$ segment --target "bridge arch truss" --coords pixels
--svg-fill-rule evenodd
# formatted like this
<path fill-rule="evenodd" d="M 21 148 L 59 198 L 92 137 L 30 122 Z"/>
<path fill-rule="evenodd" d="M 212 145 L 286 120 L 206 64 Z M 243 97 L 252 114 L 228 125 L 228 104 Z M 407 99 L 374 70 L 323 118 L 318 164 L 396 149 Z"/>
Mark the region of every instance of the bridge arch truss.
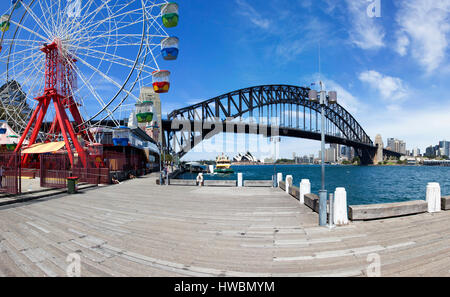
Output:
<path fill-rule="evenodd" d="M 181 109 L 175 110 L 168 115 L 168 120 L 162 122 L 165 135 L 165 141 L 170 153 L 175 154 L 181 157 L 201 141 L 211 136 L 213 129 L 209 128 L 198 131 L 197 127 L 203 127 L 206 122 L 208 127 L 221 124 L 224 128 L 229 122 L 244 122 L 271 127 L 277 126 L 282 132 L 279 136 L 288 136 L 319 140 L 321 132 L 320 104 L 308 100 L 309 88 L 287 85 L 264 85 L 237 90 Z M 355 118 L 340 104 L 333 104 L 325 107 L 326 122 L 324 126 L 327 142 L 351 146 L 359 150 L 358 155 L 363 155 L 362 150 L 371 150 L 376 149 L 373 142 Z M 177 122 L 190 123 L 192 127 L 187 132 L 179 130 Z M 226 132 L 225 127 L 223 131 L 216 130 L 217 133 Z"/>

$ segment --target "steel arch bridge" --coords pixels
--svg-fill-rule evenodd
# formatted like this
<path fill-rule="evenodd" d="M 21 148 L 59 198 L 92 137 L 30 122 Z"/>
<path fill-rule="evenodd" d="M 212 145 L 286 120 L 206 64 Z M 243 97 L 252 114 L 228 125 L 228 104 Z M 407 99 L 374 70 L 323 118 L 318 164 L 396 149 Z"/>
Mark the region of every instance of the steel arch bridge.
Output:
<path fill-rule="evenodd" d="M 163 122 L 164 141 L 169 153 L 182 157 L 203 140 L 208 139 L 220 133 L 233 133 L 262 134 L 267 137 L 276 136 L 285 136 L 317 140 L 321 139 L 320 103 L 308 101 L 309 88 L 287 85 L 264 85 L 237 90 L 181 109 L 172 111 Z M 326 119 L 324 127 L 326 136 L 326 142 L 340 144 L 355 148 L 356 152 L 360 157 L 363 164 L 372 164 L 377 150 L 377 147 L 354 117 L 343 107 L 337 103 L 325 107 L 325 115 Z M 383 150 L 384 155 L 399 157 L 399 153 Z"/>

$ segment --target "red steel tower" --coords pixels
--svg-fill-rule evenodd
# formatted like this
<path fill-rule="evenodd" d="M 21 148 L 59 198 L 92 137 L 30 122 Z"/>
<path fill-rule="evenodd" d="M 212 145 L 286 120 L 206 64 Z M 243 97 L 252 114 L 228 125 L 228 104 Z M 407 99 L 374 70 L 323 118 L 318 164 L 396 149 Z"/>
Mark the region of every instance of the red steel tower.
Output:
<path fill-rule="evenodd" d="M 89 142 L 89 133 L 87 129 L 83 124 L 83 120 L 79 111 L 78 106 L 73 97 L 73 93 L 76 88 L 76 74 L 74 73 L 72 64 L 77 61 L 61 51 L 61 43 L 56 39 L 53 43 L 44 45 L 40 50 L 46 54 L 45 77 L 45 85 L 44 94 L 36 99 L 38 103 L 17 146 L 15 151 L 19 152 L 27 136 L 34 123 L 34 127 L 29 142 L 29 146 L 35 144 L 37 138 L 43 121 L 50 105 L 53 102 L 56 114 L 49 132 L 49 136 L 45 142 L 49 142 L 53 140 L 52 135 L 62 135 L 69 157 L 72 167 L 74 164 L 74 155 L 72 151 L 72 146 L 74 147 L 83 166 L 86 168 L 87 164 L 87 155 L 84 149 L 78 140 L 78 135 Z M 67 115 L 66 109 L 68 109 L 75 123 L 75 128 Z M 29 154 L 25 154 L 22 159 L 22 164 L 26 164 Z"/>

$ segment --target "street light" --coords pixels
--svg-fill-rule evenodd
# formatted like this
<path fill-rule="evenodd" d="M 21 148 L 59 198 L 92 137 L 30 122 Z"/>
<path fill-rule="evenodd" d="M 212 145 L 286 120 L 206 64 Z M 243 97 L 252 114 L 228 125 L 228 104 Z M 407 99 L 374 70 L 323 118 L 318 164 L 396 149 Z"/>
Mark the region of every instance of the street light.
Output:
<path fill-rule="evenodd" d="M 337 92 L 333 91 L 328 92 L 328 95 L 327 95 L 323 85 L 322 81 L 320 81 L 320 90 L 319 94 L 316 90 L 310 90 L 309 95 L 309 101 L 319 103 L 321 108 L 321 171 L 322 175 L 321 180 L 321 189 L 319 192 L 319 226 L 326 226 L 327 222 L 327 192 L 325 188 L 325 128 L 324 130 L 325 122 L 325 107 L 328 105 L 337 103 Z"/>
<path fill-rule="evenodd" d="M 277 151 L 276 146 L 277 148 L 277 143 L 279 143 L 281 142 L 281 138 L 278 136 L 272 136 L 270 139 L 273 144 L 274 142 L 274 166 L 273 183 L 273 187 L 275 188 L 278 186 L 277 183 L 276 164 L 277 160 Z"/>

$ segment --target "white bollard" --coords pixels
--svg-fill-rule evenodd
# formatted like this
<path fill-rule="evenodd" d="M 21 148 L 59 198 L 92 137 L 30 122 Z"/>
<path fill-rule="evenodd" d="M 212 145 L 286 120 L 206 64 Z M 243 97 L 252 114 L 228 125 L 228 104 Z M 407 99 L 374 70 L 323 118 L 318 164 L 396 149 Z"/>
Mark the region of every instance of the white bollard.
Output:
<path fill-rule="evenodd" d="M 439 183 L 428 183 L 427 188 L 426 196 L 426 200 L 428 204 L 428 211 L 429 213 L 440 212 L 441 210 L 441 191 Z"/>
<path fill-rule="evenodd" d="M 290 188 L 293 184 L 293 176 L 291 175 L 287 175 L 286 178 L 286 193 L 289 194 L 290 194 Z"/>
<path fill-rule="evenodd" d="M 309 180 L 307 179 L 302 179 L 301 183 L 300 184 L 300 189 L 299 200 L 300 204 L 304 204 L 304 196 L 311 193 L 311 185 Z"/>
<path fill-rule="evenodd" d="M 243 187 L 243 173 L 238 173 L 238 187 Z"/>
<path fill-rule="evenodd" d="M 348 218 L 347 198 L 347 194 L 345 188 L 337 188 L 335 192 L 334 203 L 334 224 L 337 225 L 346 225 L 349 223 Z"/>
<path fill-rule="evenodd" d="M 203 173 L 199 173 L 197 177 L 196 181 L 199 187 L 202 187 L 204 182 Z"/>
<path fill-rule="evenodd" d="M 278 173 L 277 176 L 277 187 L 279 187 L 279 183 L 283 180 L 283 174 L 282 173 Z"/>

